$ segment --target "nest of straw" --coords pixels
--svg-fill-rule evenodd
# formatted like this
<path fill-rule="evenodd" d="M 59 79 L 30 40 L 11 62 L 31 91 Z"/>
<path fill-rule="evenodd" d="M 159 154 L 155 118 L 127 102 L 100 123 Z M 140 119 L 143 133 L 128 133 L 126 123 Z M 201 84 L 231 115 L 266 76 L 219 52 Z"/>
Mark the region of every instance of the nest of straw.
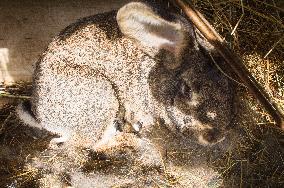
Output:
<path fill-rule="evenodd" d="M 284 5 L 283 1 L 266 0 L 225 0 L 221 1 L 213 0 L 192 0 L 191 3 L 200 11 L 227 42 L 233 51 L 239 55 L 243 59 L 246 66 L 252 74 L 259 82 L 280 108 L 284 109 L 284 25 L 283 21 L 284 13 Z M 284 135 L 283 131 L 276 129 L 273 120 L 269 115 L 248 92 L 243 86 L 239 85 L 237 94 L 236 105 L 237 111 L 232 126 L 237 127 L 241 134 L 234 142 L 237 146 L 234 151 L 228 151 L 223 154 L 221 158 L 209 161 L 209 164 L 222 175 L 224 187 L 262 187 L 265 185 L 269 187 L 281 187 L 284 183 Z M 1 86 L 1 101 L 5 100 L 10 103 L 3 106 L 0 112 L 0 117 L 1 121 L 0 128 L 0 187 L 11 186 L 14 184 L 20 187 L 37 187 L 37 180 L 41 177 L 37 169 L 24 169 L 25 163 L 42 151 L 46 149 L 51 137 L 48 133 L 40 139 L 33 138 L 29 132 L 37 131 L 20 125 L 22 124 L 17 121 L 14 111 L 16 104 L 21 100 L 28 100 L 30 95 L 31 87 L 31 83 L 19 83 L 12 86 Z M 237 81 L 239 80 L 232 75 L 233 79 Z"/>
<path fill-rule="evenodd" d="M 212 0 L 200 1 L 196 0 L 192 3 L 204 14 L 207 19 L 225 40 L 234 52 L 238 54 L 243 60 L 246 66 L 252 74 L 259 82 L 266 91 L 283 111 L 284 107 L 284 50 L 284 24 L 283 20 L 284 14 L 284 3 L 281 1 L 267 0 L 263 1 L 257 0 L 228 0 L 220 1 Z M 271 120 L 262 109 L 254 104 L 250 104 L 262 114 L 266 116 L 265 119 L 271 122 Z"/>

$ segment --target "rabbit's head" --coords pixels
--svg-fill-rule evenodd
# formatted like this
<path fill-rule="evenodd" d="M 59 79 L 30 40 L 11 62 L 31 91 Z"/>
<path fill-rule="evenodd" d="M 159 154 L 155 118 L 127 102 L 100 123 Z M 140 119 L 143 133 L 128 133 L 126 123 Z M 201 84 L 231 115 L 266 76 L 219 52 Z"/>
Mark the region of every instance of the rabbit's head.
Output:
<path fill-rule="evenodd" d="M 120 9 L 117 14 L 117 20 L 120 30 L 125 36 L 134 40 L 143 51 L 153 58 L 157 62 L 148 75 L 148 81 L 152 96 L 161 104 L 164 106 L 168 117 L 176 126 L 176 128 L 184 132 L 191 130 L 195 130 L 203 132 L 199 138 L 202 143 L 218 141 L 220 130 L 225 128 L 230 123 L 231 103 L 231 95 L 228 81 L 215 66 L 204 57 L 204 51 L 201 50 L 203 44 L 200 43 L 195 31 L 191 24 L 183 18 L 174 14 L 157 14 L 154 8 L 151 8 L 144 3 L 130 3 Z"/>

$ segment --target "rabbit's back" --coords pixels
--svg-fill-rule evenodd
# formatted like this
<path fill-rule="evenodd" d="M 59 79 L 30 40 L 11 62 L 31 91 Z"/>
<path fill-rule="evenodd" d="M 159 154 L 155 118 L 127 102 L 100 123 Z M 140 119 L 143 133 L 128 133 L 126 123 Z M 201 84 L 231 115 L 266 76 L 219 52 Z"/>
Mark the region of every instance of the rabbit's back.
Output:
<path fill-rule="evenodd" d="M 71 134 L 77 133 L 96 142 L 100 138 L 102 133 L 106 126 L 113 124 L 118 115 L 119 105 L 122 105 L 127 110 L 134 107 L 150 114 L 152 109 L 147 107 L 154 105 L 151 99 L 147 81 L 148 74 L 156 62 L 139 48 L 131 39 L 124 37 L 120 31 L 115 16 L 117 12 L 110 12 L 81 19 L 77 22 L 69 26 L 58 35 L 50 44 L 40 59 L 37 63 L 34 76 L 34 87 L 32 99 L 32 110 L 38 120 L 44 128 L 56 133 L 64 131 Z M 132 109 L 128 114 L 132 113 L 136 109 Z"/>

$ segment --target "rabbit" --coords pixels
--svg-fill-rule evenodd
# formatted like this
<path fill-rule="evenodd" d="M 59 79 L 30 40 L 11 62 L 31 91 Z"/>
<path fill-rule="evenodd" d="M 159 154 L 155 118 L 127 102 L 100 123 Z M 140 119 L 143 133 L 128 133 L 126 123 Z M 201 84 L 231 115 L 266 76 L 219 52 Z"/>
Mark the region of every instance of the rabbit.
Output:
<path fill-rule="evenodd" d="M 62 147 L 58 150 L 49 150 L 53 154 L 43 156 L 56 156 L 63 153 L 71 160 L 50 162 L 41 162 L 46 158 L 38 159 L 38 166 L 50 165 L 45 169 L 51 169 L 59 174 L 64 174 L 66 170 L 73 173 L 75 185 L 86 181 L 97 182 L 99 178 L 86 175 L 79 170 L 81 163 L 75 164 L 77 159 L 74 145 L 90 149 L 93 153 L 111 158 L 126 158 L 128 164 L 138 164 L 142 166 L 160 168 L 164 166 L 163 159 L 167 152 L 173 150 L 183 151 L 183 149 L 198 151 L 204 153 L 199 146 L 212 146 L 226 140 L 226 130 L 229 126 L 232 119 L 233 101 L 233 94 L 231 81 L 215 67 L 206 54 L 214 50 L 190 22 L 178 14 L 171 13 L 162 7 L 143 2 L 131 2 L 116 10 L 84 18 L 70 25 L 56 36 L 36 63 L 33 80 L 33 89 L 30 103 L 21 103 L 16 110 L 20 118 L 26 125 L 40 129 L 44 129 L 58 136 L 50 141 L 54 144 L 63 143 Z M 179 161 L 189 161 L 190 157 L 182 160 L 171 158 L 172 168 L 180 171 L 190 177 L 194 170 L 180 169 Z M 162 176 L 160 171 L 154 172 L 157 176 Z M 206 167 L 200 174 L 208 171 Z M 153 176 L 149 173 L 149 180 Z"/>
<path fill-rule="evenodd" d="M 51 141 L 58 143 L 64 143 L 70 140 L 83 140 L 86 146 L 96 148 L 105 143 L 119 132 L 129 132 L 142 135 L 150 132 L 155 122 L 160 121 L 171 130 L 186 135 L 188 139 L 196 139 L 198 143 L 206 145 L 217 142 L 222 138 L 222 131 L 230 124 L 232 109 L 232 94 L 229 80 L 214 66 L 204 54 L 204 49 L 193 25 L 180 15 L 172 14 L 143 2 L 132 2 L 115 11 L 99 14 L 81 19 L 66 28 L 54 38 L 36 64 L 33 80 L 33 89 L 30 107 L 23 104 L 18 107 L 17 111 L 23 122 L 28 125 L 49 131 L 59 136 Z"/>

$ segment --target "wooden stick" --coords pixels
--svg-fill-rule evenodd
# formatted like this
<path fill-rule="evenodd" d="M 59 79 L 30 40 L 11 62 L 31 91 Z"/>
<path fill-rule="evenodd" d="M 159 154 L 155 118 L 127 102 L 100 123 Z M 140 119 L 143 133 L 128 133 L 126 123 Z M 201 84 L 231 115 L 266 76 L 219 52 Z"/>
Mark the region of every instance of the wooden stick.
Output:
<path fill-rule="evenodd" d="M 250 73 L 244 65 L 240 57 L 239 57 L 231 51 L 229 47 L 225 44 L 220 36 L 202 15 L 188 4 L 186 4 L 181 0 L 174 0 L 177 4 L 184 12 L 191 21 L 204 36 L 216 49 L 222 56 L 230 67 L 238 76 L 242 81 L 248 88 L 251 93 L 255 96 L 269 113 L 274 119 L 278 126 L 284 131 L 284 118 L 283 113 L 264 90 Z"/>

